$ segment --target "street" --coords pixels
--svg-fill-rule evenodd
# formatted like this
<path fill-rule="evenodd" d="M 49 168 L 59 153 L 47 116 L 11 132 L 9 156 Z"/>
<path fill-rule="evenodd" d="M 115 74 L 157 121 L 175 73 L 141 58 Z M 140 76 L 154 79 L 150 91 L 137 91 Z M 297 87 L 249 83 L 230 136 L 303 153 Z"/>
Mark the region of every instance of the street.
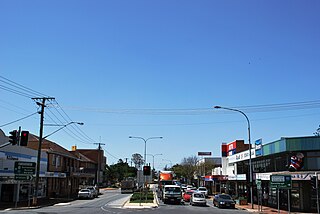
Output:
<path fill-rule="evenodd" d="M 50 214 L 61 213 L 66 213 L 87 214 L 92 213 L 99 214 L 97 213 L 112 214 L 116 214 L 135 213 L 140 212 L 157 214 L 164 213 L 206 213 L 210 212 L 215 213 L 225 213 L 223 214 L 232 213 L 247 213 L 249 212 L 236 209 L 221 209 L 214 207 L 211 200 L 206 200 L 208 201 L 207 206 L 203 207 L 199 206 L 192 206 L 187 203 L 183 203 L 179 205 L 171 204 L 163 204 L 161 201 L 158 208 L 148 209 L 127 209 L 121 208 L 123 203 L 129 198 L 129 194 L 121 194 L 119 190 L 103 190 L 101 195 L 97 198 L 90 200 L 76 200 L 69 203 L 55 204 L 57 205 L 35 209 L 8 210 L 1 211 L 0 213 L 8 213 L 12 214 L 19 213 L 35 214 L 46 213 Z"/>

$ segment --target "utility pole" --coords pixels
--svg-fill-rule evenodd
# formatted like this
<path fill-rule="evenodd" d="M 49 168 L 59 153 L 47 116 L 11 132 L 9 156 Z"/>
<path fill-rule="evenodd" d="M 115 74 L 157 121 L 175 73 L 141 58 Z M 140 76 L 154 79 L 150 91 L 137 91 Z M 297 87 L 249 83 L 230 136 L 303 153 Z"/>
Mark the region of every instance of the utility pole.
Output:
<path fill-rule="evenodd" d="M 95 143 L 93 144 L 99 145 L 98 148 L 98 164 L 97 173 L 97 177 L 96 182 L 99 187 L 99 182 L 100 174 L 101 166 L 100 166 L 102 162 L 100 159 L 101 159 L 101 147 L 102 149 L 101 145 L 106 145 L 100 142 L 99 143 Z M 101 142 L 101 137 L 100 140 Z"/>
<path fill-rule="evenodd" d="M 38 190 L 39 182 L 40 166 L 41 152 L 41 148 L 43 133 L 43 124 L 44 116 L 45 102 L 47 100 L 53 100 L 56 98 L 52 98 L 48 97 L 47 98 L 43 97 L 44 98 L 32 98 L 32 99 L 37 101 L 37 105 L 41 106 L 40 117 L 40 127 L 39 140 L 38 149 L 37 160 L 36 171 L 35 186 L 34 188 L 33 203 L 32 203 L 35 207 L 37 204 Z M 40 100 L 42 101 L 41 103 L 36 100 Z"/>

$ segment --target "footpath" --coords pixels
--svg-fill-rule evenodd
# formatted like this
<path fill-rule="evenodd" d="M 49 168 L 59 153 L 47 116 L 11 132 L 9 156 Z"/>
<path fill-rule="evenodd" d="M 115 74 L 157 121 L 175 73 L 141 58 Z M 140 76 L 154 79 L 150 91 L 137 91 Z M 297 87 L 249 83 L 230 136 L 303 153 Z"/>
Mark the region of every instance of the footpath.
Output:
<path fill-rule="evenodd" d="M 272 214 L 278 213 L 278 210 L 274 208 L 265 206 L 262 206 L 262 210 L 261 212 L 261 207 L 259 208 L 257 204 L 254 204 L 254 208 L 252 210 L 252 205 L 250 204 L 244 205 L 240 205 L 236 204 L 236 208 L 241 210 L 245 210 L 249 212 L 260 213 L 267 214 L 274 213 Z M 280 213 L 282 214 L 286 213 L 286 214 L 289 212 L 285 210 L 280 210 L 279 214 Z M 294 212 L 291 212 L 291 214 L 294 214 Z"/>

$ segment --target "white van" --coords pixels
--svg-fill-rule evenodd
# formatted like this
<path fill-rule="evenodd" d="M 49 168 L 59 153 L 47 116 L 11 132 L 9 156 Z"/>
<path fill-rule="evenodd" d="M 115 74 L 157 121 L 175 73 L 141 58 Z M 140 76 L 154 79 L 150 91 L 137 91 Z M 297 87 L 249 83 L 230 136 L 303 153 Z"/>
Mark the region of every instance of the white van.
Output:
<path fill-rule="evenodd" d="M 180 205 L 182 198 L 182 194 L 181 187 L 177 185 L 165 185 L 163 189 L 163 201 L 165 204 L 169 202 L 179 203 Z"/>

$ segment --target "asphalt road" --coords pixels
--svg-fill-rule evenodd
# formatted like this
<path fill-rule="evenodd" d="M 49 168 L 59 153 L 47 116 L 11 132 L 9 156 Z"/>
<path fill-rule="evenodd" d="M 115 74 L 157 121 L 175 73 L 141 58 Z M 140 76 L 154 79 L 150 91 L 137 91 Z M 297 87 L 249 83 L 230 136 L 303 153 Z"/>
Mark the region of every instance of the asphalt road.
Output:
<path fill-rule="evenodd" d="M 81 214 L 115 214 L 144 213 L 161 214 L 165 213 L 167 214 L 171 214 L 205 213 L 230 214 L 236 214 L 247 213 L 249 212 L 241 210 L 233 209 L 220 209 L 212 206 L 212 200 L 208 200 L 208 205 L 204 207 L 200 206 L 192 206 L 187 203 L 178 205 L 172 204 L 164 204 L 161 202 L 158 208 L 148 209 L 122 209 L 121 206 L 126 199 L 130 196 L 126 194 L 122 194 L 117 190 L 109 190 L 104 192 L 97 198 L 89 200 L 76 200 L 69 203 L 35 209 L 11 210 L 0 211 L 0 213 L 8 213 L 13 214 L 17 213 L 32 214 L 60 214 L 64 213 Z"/>

